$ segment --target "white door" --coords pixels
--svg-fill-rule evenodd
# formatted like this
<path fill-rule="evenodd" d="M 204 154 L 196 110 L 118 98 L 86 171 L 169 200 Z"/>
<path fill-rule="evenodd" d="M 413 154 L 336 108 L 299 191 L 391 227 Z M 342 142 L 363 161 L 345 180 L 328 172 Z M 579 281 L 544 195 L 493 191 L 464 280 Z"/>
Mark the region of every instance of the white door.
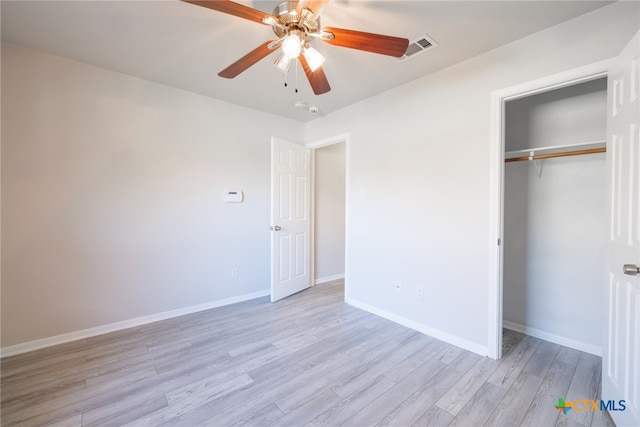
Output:
<path fill-rule="evenodd" d="M 271 178 L 271 302 L 276 301 L 307 288 L 311 285 L 311 247 L 310 188 L 311 175 L 310 148 L 272 137 Z"/>
<path fill-rule="evenodd" d="M 606 293 L 606 324 L 602 377 L 602 400 L 614 400 L 616 410 L 609 411 L 618 427 L 640 425 L 640 277 L 633 268 L 640 265 L 640 31 L 619 56 L 609 75 L 609 111 L 607 163 L 609 180 L 609 201 L 610 223 L 608 242 L 608 255 Z M 623 272 L 625 263 L 627 272 Z"/>

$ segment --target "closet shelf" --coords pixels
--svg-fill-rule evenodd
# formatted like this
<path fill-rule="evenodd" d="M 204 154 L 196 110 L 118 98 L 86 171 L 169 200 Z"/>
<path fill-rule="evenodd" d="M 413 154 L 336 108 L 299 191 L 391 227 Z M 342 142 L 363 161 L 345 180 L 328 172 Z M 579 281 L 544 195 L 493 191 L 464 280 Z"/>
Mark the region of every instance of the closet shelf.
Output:
<path fill-rule="evenodd" d="M 510 151 L 505 153 L 505 162 L 526 161 L 580 155 L 602 153 L 606 152 L 606 142 L 602 141 L 597 142 L 583 143 L 544 147 L 526 149 L 522 150 Z"/>

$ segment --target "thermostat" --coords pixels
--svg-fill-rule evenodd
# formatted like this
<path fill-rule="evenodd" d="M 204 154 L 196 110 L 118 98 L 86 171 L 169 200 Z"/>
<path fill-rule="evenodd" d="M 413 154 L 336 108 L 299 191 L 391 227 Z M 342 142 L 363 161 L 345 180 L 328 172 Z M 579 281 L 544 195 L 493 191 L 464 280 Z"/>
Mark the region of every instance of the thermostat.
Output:
<path fill-rule="evenodd" d="M 224 194 L 224 202 L 227 203 L 241 203 L 243 199 L 243 195 L 242 191 L 225 191 Z"/>

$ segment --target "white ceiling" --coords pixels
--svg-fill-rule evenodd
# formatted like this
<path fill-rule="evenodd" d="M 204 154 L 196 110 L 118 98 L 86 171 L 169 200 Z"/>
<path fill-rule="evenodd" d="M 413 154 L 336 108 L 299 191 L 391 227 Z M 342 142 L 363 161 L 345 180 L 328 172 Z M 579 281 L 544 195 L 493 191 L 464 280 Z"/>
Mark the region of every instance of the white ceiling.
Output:
<path fill-rule="evenodd" d="M 326 45 L 317 40 L 312 43 L 327 59 L 323 67 L 332 89 L 329 93 L 315 97 L 301 69 L 298 76 L 298 94 L 294 93 L 295 73 L 289 75 L 289 87 L 284 87 L 284 75 L 272 65 L 277 55 L 272 54 L 233 80 L 217 77 L 218 72 L 274 35 L 270 27 L 175 0 L 111 1 L 1 1 L 1 11 L 3 40 L 141 78 L 301 121 L 311 120 L 318 116 L 295 108 L 295 100 L 319 107 L 322 115 L 408 82 L 494 48 L 606 5 L 610 1 L 406 1 L 332 0 L 321 15 L 323 25 L 404 37 L 413 40 L 427 33 L 439 46 L 402 63 L 389 57 Z M 278 1 L 237 1 L 270 14 Z"/>

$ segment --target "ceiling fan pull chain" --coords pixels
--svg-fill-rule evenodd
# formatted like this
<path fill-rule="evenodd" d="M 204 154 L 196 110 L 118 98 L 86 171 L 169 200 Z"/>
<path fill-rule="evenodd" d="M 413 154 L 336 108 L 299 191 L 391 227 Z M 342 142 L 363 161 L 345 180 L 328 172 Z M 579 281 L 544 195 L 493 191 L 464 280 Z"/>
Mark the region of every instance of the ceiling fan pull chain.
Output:
<path fill-rule="evenodd" d="M 298 65 L 299 67 L 298 61 L 296 61 L 295 68 L 295 93 L 298 93 Z"/>

